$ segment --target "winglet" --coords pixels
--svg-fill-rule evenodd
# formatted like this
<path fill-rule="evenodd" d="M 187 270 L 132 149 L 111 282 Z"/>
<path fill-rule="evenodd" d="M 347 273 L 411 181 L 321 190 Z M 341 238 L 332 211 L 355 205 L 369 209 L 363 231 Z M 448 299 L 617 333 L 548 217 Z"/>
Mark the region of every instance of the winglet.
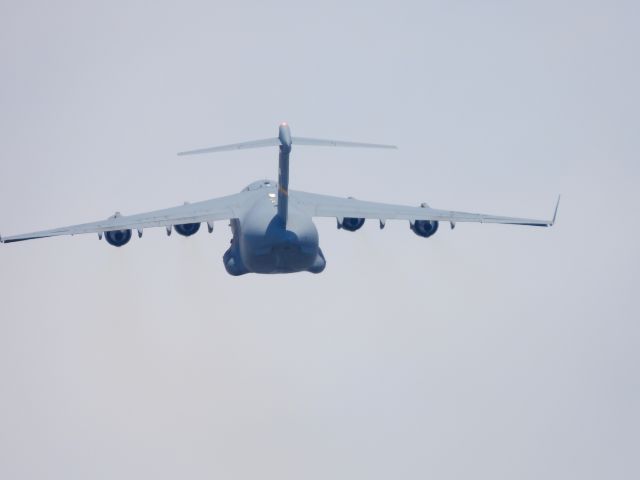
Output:
<path fill-rule="evenodd" d="M 561 195 L 558 195 L 553 217 L 551 221 L 550 226 L 552 226 L 555 224 L 558 210 L 561 197 Z"/>

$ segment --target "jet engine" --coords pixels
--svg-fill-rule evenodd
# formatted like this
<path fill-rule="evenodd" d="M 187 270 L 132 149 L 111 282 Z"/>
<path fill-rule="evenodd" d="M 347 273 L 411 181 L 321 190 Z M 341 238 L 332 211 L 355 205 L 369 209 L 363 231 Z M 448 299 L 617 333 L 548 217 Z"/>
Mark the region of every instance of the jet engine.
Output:
<path fill-rule="evenodd" d="M 427 238 L 435 234 L 438 229 L 439 223 L 438 221 L 421 220 L 417 220 L 411 224 L 410 227 L 416 235 Z"/>
<path fill-rule="evenodd" d="M 351 232 L 354 232 L 358 230 L 363 226 L 365 222 L 365 218 L 345 217 L 342 222 L 339 227 Z"/>
<path fill-rule="evenodd" d="M 175 231 L 179 234 L 186 237 L 190 236 L 198 232 L 200 227 L 200 223 L 189 223 L 185 224 L 179 224 L 174 226 Z"/>
<path fill-rule="evenodd" d="M 104 233 L 105 240 L 111 245 L 116 247 L 120 247 L 128 243 L 132 237 L 132 233 L 131 229 L 120 230 L 108 231 Z"/>

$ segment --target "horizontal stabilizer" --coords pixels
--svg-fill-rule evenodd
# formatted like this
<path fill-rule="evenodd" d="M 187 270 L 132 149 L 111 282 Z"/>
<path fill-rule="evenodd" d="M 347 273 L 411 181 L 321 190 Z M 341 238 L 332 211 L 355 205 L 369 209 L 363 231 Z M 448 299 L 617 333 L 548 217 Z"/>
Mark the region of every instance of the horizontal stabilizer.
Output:
<path fill-rule="evenodd" d="M 237 150 L 256 148 L 271 146 L 276 146 L 280 144 L 278 137 L 271 138 L 226 145 L 179 152 L 178 155 L 188 155 L 208 153 Z"/>
<path fill-rule="evenodd" d="M 319 139 L 300 137 L 292 137 L 292 144 L 295 145 L 321 146 L 344 147 L 380 148 L 387 149 L 397 149 L 397 146 L 393 145 L 376 144 L 334 140 Z"/>
<path fill-rule="evenodd" d="M 275 146 L 285 146 L 290 147 L 293 145 L 343 147 L 397 149 L 396 145 L 390 145 L 367 143 L 335 140 L 298 137 L 292 137 L 290 131 L 288 124 L 282 123 L 279 127 L 279 136 L 277 137 L 250 141 L 226 145 L 210 147 L 180 152 L 177 155 L 187 155 L 209 153 Z"/>

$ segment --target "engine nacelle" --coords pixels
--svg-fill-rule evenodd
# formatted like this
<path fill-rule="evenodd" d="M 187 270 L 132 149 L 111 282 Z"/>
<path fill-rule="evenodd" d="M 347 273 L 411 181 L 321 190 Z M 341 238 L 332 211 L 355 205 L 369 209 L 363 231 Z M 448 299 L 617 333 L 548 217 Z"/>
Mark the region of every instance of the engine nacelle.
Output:
<path fill-rule="evenodd" d="M 126 229 L 120 230 L 108 231 L 104 233 L 105 240 L 111 245 L 117 247 L 121 247 L 129 242 L 132 236 L 132 229 Z"/>
<path fill-rule="evenodd" d="M 179 234 L 186 237 L 193 235 L 198 232 L 200 227 L 200 223 L 189 223 L 185 224 L 179 224 L 174 226 L 175 231 Z"/>
<path fill-rule="evenodd" d="M 365 222 L 365 218 L 345 217 L 342 221 L 339 227 L 351 232 L 354 232 L 358 230 L 363 226 Z"/>
<path fill-rule="evenodd" d="M 438 221 L 421 220 L 417 220 L 411 224 L 410 227 L 416 235 L 427 238 L 435 234 L 438 229 L 439 223 Z"/>

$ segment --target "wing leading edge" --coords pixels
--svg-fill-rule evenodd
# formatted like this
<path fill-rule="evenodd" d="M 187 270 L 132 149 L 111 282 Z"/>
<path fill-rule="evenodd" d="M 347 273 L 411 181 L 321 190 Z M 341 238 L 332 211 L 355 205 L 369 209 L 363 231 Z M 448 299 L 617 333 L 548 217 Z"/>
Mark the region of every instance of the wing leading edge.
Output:
<path fill-rule="evenodd" d="M 543 220 L 454 211 L 433 209 L 425 205 L 421 207 L 414 207 L 363 201 L 350 198 L 343 198 L 297 191 L 290 191 L 290 199 L 314 217 L 333 217 L 339 219 L 350 217 L 361 218 L 379 219 L 382 226 L 385 221 L 395 219 L 413 221 L 419 220 L 440 221 L 450 222 L 453 227 L 458 222 L 492 223 L 548 227 L 553 225 L 556 219 L 560 198 L 558 197 L 552 219 L 548 220 Z"/>
<path fill-rule="evenodd" d="M 129 229 L 138 229 L 140 233 L 144 228 L 163 227 L 169 228 L 175 225 L 192 223 L 211 222 L 238 217 L 257 192 L 244 191 L 237 194 L 194 203 L 187 203 L 181 206 L 139 214 L 127 216 L 117 214 L 105 220 L 75 225 L 0 238 L 1 243 L 8 243 L 55 236 L 94 233 L 101 235 L 105 232 Z"/>

